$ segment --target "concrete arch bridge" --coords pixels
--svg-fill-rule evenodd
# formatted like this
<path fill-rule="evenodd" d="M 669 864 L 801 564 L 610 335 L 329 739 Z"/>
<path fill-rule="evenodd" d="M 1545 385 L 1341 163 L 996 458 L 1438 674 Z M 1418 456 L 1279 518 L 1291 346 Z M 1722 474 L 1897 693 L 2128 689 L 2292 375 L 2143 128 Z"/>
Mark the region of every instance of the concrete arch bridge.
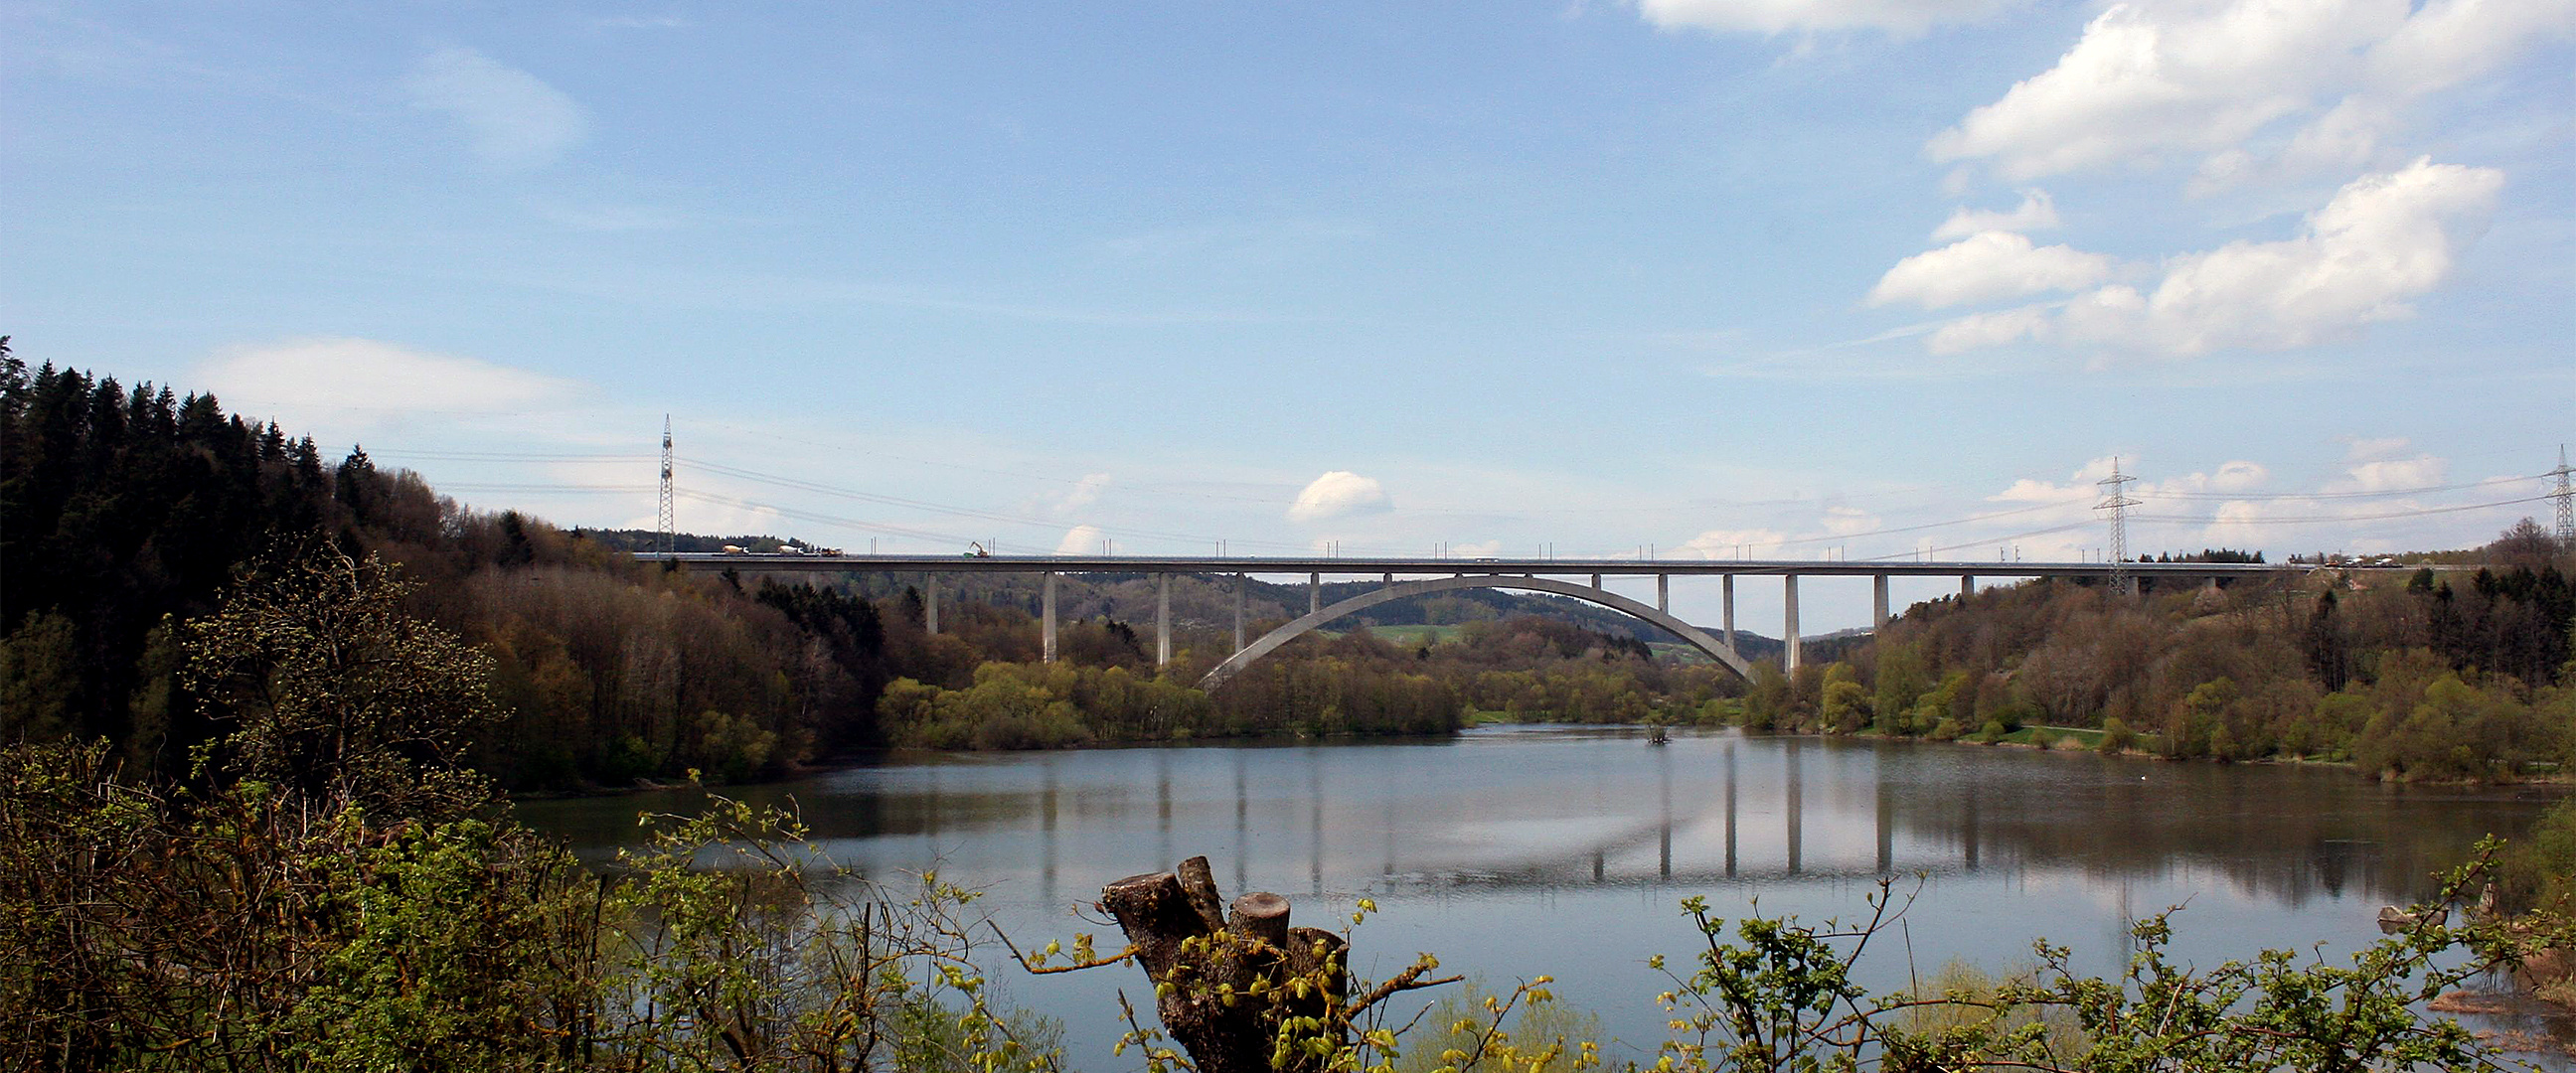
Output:
<path fill-rule="evenodd" d="M 1799 582 L 1803 576 L 1867 577 L 1873 584 L 1873 625 L 1884 626 L 1890 619 L 1889 580 L 1896 576 L 1957 578 L 1963 598 L 1974 591 L 1977 577 L 2077 577 L 2119 585 L 2142 580 L 2203 582 L 2298 573 L 2309 568 L 2283 564 L 2050 562 L 1870 561 L 1429 558 L 1076 556 L 757 553 L 642 553 L 635 557 L 679 567 L 752 573 L 917 573 L 922 575 L 927 629 L 939 632 L 939 577 L 967 573 L 1042 574 L 1041 618 L 1044 659 L 1056 659 L 1056 579 L 1059 574 L 1121 573 L 1155 576 L 1157 662 L 1166 665 L 1173 656 L 1169 588 L 1172 576 L 1232 577 L 1235 652 L 1204 676 L 1201 686 L 1213 689 L 1279 646 L 1336 619 L 1383 603 L 1425 594 L 1472 588 L 1511 589 L 1564 596 L 1616 610 L 1655 625 L 1749 679 L 1752 665 L 1735 649 L 1735 583 L 1739 576 L 1779 578 L 1784 599 L 1782 667 L 1794 671 L 1800 663 Z M 1307 574 L 1308 613 L 1247 642 L 1245 608 L 1248 575 Z M 1718 576 L 1723 624 L 1711 633 L 1670 613 L 1670 582 L 1673 576 Z M 1322 578 L 1377 575 L 1383 586 L 1327 606 L 1321 600 Z M 1653 605 L 1606 590 L 1605 576 L 1655 576 L 1657 597 Z M 1589 585 L 1561 578 L 1588 575 Z M 2349 567 L 2361 571 L 2413 568 Z"/>

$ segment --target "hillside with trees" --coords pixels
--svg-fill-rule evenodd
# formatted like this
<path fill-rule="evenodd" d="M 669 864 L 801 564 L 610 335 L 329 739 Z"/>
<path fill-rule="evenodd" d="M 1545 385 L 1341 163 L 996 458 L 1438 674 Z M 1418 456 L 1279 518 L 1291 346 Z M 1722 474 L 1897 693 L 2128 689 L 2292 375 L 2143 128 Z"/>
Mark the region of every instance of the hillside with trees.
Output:
<path fill-rule="evenodd" d="M 2478 569 L 2367 571 L 2321 566 L 2276 580 L 2149 590 L 2121 599 L 2099 585 L 2038 581 L 1919 605 L 1838 661 L 1810 663 L 1793 676 L 1765 673 L 1751 688 L 1743 717 L 1756 726 L 1994 740 L 2032 726 L 2099 731 L 2099 747 L 2224 760 L 2299 759 L 2348 762 L 2377 777 L 2412 780 L 2492 779 L 2561 771 L 2576 758 L 2576 668 L 2569 663 L 2576 599 L 2569 585 L 2570 555 L 2527 518 L 2481 550 Z"/>
<path fill-rule="evenodd" d="M 1274 734 L 1448 733 L 1478 708 L 1591 722 L 1635 718 L 1643 705 L 1696 705 L 1726 687 L 1713 667 L 1669 667 L 1639 642 L 1635 623 L 1574 601 L 1479 593 L 1414 600 L 1354 623 L 1463 623 L 1449 642 L 1404 647 L 1364 631 L 1302 639 L 1212 697 L 1188 685 L 1230 650 L 1232 593 L 1211 580 L 1178 579 L 1179 659 L 1158 670 L 1133 622 L 1151 619 L 1152 581 L 1133 574 L 1067 578 L 1059 665 L 1041 665 L 1035 578 L 945 578 L 940 633 L 928 633 L 920 577 L 856 574 L 809 581 L 669 571 L 630 554 L 654 534 L 565 530 L 514 511 L 480 512 L 439 494 L 414 473 L 377 467 L 362 448 L 328 461 L 311 438 L 224 412 L 213 396 L 22 363 L 0 344 L 0 665 L 0 740 L 109 740 L 120 762 L 176 775 L 224 728 L 178 659 L 191 629 L 249 574 L 328 551 L 357 561 L 374 555 L 402 572 L 407 611 L 458 634 L 493 660 L 492 693 L 503 715 L 471 741 L 476 766 L 514 788 L 613 786 L 696 771 L 732 781 L 773 776 L 808 761 L 886 745 L 1016 748 Z M 1303 612 L 1301 587 L 1262 585 L 1251 602 L 1257 630 Z M 688 548 L 801 541 L 680 534 Z M 1325 586 L 1327 600 L 1363 591 L 1359 582 Z"/>

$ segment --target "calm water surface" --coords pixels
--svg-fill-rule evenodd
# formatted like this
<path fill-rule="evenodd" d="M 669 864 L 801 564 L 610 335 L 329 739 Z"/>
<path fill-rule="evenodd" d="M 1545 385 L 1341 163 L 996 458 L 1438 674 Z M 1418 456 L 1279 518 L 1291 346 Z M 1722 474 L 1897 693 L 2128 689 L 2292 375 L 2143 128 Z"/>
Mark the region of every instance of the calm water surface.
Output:
<path fill-rule="evenodd" d="M 1091 930 L 1113 949 L 1116 929 L 1075 918 L 1106 881 L 1206 854 L 1227 897 L 1251 889 L 1289 894 L 1298 921 L 1331 928 L 1365 895 L 1382 909 L 1354 935 L 1355 967 L 1377 978 L 1424 952 L 1497 986 L 1544 971 L 1640 1058 L 1664 1038 L 1650 954 L 1689 955 L 1695 939 L 1677 903 L 1698 893 L 1721 915 L 1855 916 L 1882 875 L 1921 890 L 1890 943 L 1862 966 L 1876 988 L 1891 989 L 1956 957 L 1994 970 L 2025 963 L 2034 938 L 2072 946 L 2083 969 L 2112 974 L 2130 953 L 2127 921 L 2177 904 L 2175 955 L 2204 964 L 2268 947 L 2319 947 L 2334 959 L 2376 938 L 2376 909 L 2421 898 L 2480 835 L 2520 836 L 2551 799 L 2547 790 L 2384 787 L 2338 769 L 2192 764 L 1924 743 L 1703 734 L 1651 748 L 1634 729 L 1511 727 L 1406 743 L 1146 748 L 1039 754 L 898 754 L 805 781 L 744 789 L 747 800 L 796 805 L 833 858 L 883 880 L 926 869 L 989 892 L 980 905 L 1025 948 Z M 1114 1069 L 1115 988 L 1148 995 L 1141 973 L 1122 967 L 1046 977 L 1020 975 L 994 971 L 1011 1000 L 1064 1018 L 1074 1068 Z M 637 811 L 689 811 L 694 792 L 523 804 L 523 816 L 597 860 L 636 837 Z"/>

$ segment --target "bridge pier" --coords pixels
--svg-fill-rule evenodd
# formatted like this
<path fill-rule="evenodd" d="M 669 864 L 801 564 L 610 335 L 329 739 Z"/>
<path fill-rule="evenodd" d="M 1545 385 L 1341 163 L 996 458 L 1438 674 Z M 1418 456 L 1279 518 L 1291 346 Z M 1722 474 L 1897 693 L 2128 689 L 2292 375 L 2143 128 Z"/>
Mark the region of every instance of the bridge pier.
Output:
<path fill-rule="evenodd" d="M 1735 647 L 1735 578 L 1733 574 L 1721 575 L 1722 605 L 1722 637 L 1726 646 L 1731 650 Z"/>
<path fill-rule="evenodd" d="M 1170 573 L 1158 573 L 1157 577 L 1156 618 L 1157 644 L 1157 667 L 1167 665 L 1172 659 L 1172 649 L 1170 623 Z"/>
<path fill-rule="evenodd" d="M 1238 651 L 1245 645 L 1245 619 L 1247 580 L 1244 573 L 1235 574 L 1234 595 L 1233 648 Z"/>
<path fill-rule="evenodd" d="M 1873 575 L 1873 629 L 1883 629 L 1890 619 L 1890 580 L 1888 574 Z"/>
<path fill-rule="evenodd" d="M 1057 659 L 1057 574 L 1051 570 L 1042 575 L 1042 661 L 1052 663 Z"/>
<path fill-rule="evenodd" d="M 1963 574 L 1960 578 L 1960 596 L 1963 601 L 1973 594 L 1975 585 L 1975 576 Z"/>
<path fill-rule="evenodd" d="M 1800 658 L 1798 576 L 1794 574 L 1784 575 L 1784 618 L 1783 643 L 1784 647 L 1783 664 L 1784 672 L 1792 673 L 1798 669 Z"/>
<path fill-rule="evenodd" d="M 1658 574 L 1657 579 L 1657 610 L 1669 614 L 1669 575 Z"/>
<path fill-rule="evenodd" d="M 937 579 L 935 574 L 925 574 L 923 588 L 925 604 L 925 625 L 927 634 L 936 636 L 939 632 L 939 611 Z"/>
<path fill-rule="evenodd" d="M 1603 575 L 1599 573 L 1595 573 L 1590 576 L 1590 587 L 1600 590 L 1603 586 Z"/>
<path fill-rule="evenodd" d="M 1320 594 L 1320 573 L 1310 573 L 1310 583 L 1309 587 L 1310 601 L 1309 614 L 1321 609 Z"/>

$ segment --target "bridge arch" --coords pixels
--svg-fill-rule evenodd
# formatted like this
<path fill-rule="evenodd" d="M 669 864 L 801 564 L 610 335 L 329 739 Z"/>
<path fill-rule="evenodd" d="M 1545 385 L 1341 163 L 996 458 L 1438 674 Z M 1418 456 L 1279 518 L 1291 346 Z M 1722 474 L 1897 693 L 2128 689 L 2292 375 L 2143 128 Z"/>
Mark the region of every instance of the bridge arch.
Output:
<path fill-rule="evenodd" d="M 1273 629 L 1211 669 L 1198 685 L 1202 690 L 1212 690 L 1264 655 L 1330 621 L 1373 606 L 1418 595 L 1463 589 L 1512 589 L 1542 592 L 1569 597 L 1620 611 L 1665 629 L 1749 681 L 1752 676 L 1749 664 L 1730 647 L 1704 631 L 1650 605 L 1594 587 L 1546 578 L 1505 575 L 1464 575 L 1392 584 L 1328 605 Z"/>

